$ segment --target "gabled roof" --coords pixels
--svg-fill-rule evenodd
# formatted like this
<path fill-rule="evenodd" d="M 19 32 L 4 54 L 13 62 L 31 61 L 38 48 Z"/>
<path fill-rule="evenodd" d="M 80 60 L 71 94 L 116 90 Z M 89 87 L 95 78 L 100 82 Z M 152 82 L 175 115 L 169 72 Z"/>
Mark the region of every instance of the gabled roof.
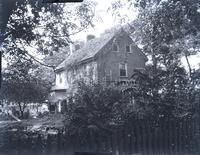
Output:
<path fill-rule="evenodd" d="M 94 57 L 106 44 L 117 35 L 121 34 L 123 32 L 128 35 L 130 35 L 122 28 L 120 29 L 115 31 L 109 32 L 100 36 L 99 38 L 95 38 L 89 41 L 80 49 L 76 51 L 71 55 L 69 56 L 55 68 L 55 71 L 63 70 L 67 68 L 69 68 L 73 66 L 78 65 L 85 61 L 90 60 L 92 59 L 90 58 L 94 58 Z M 140 53 L 145 59 L 147 62 L 147 58 L 145 55 L 141 50 Z M 136 47 L 139 49 L 137 46 Z"/>
<path fill-rule="evenodd" d="M 115 33 L 108 33 L 103 35 L 102 34 L 99 38 L 95 38 L 89 41 L 80 49 L 76 51 L 71 55 L 64 60 L 63 62 L 58 65 L 55 69 L 56 70 L 64 69 L 68 67 L 73 66 L 82 62 L 83 61 L 87 60 L 94 57 L 110 40 L 114 37 Z"/>

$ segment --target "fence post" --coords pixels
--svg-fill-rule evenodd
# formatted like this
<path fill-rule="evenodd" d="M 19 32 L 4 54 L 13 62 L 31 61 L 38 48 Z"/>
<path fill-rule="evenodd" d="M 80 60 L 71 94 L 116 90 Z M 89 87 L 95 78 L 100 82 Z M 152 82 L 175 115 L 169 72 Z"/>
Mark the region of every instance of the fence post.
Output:
<path fill-rule="evenodd" d="M 143 154 L 146 154 L 146 148 L 147 150 L 146 143 L 146 139 L 147 141 L 146 136 L 147 138 L 146 133 L 146 121 L 143 121 L 141 127 L 142 127 L 141 130 L 142 135 L 142 139 L 143 145 L 142 143 L 143 148 L 142 151 L 143 149 Z"/>
<path fill-rule="evenodd" d="M 196 145 L 197 149 L 196 154 L 200 154 L 200 132 L 199 134 L 200 130 L 200 94 L 197 94 L 195 100 L 195 106 L 196 104 L 195 111 L 195 116 L 196 114 L 195 121 L 195 132 L 194 130 L 195 134 L 196 140 L 195 139 L 197 146 Z"/>
<path fill-rule="evenodd" d="M 150 129 L 151 131 L 151 123 L 149 122 L 147 122 L 147 131 L 148 135 L 147 133 L 148 140 L 147 138 L 148 144 L 148 151 L 147 149 L 148 153 L 148 154 L 152 154 L 152 135 Z"/>

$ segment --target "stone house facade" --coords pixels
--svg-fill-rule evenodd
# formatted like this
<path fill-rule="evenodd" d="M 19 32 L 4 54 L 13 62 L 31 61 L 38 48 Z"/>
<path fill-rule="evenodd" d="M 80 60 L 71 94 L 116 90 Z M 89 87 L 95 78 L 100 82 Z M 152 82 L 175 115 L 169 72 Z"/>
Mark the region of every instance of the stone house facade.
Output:
<path fill-rule="evenodd" d="M 96 82 L 102 84 L 109 84 L 120 81 L 128 82 L 130 80 L 135 68 L 136 69 L 144 69 L 147 58 L 142 52 L 135 44 L 127 32 L 122 29 L 118 30 L 120 31 L 105 34 L 97 38 L 90 37 L 90 40 L 81 48 L 75 51 L 61 63 L 55 68 L 56 77 L 55 84 L 51 89 L 50 98 L 50 102 L 58 102 L 60 103 L 67 98 L 67 95 L 70 94 L 73 83 L 78 80 L 82 79 L 86 81 L 91 81 Z M 61 106 L 58 106 L 58 111 L 61 111 Z"/>

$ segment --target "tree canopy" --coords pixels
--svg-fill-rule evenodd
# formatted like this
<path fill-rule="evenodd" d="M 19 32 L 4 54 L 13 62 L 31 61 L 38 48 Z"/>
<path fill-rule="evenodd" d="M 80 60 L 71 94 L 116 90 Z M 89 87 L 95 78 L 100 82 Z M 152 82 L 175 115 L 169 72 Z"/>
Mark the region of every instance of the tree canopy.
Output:
<path fill-rule="evenodd" d="M 195 97 L 197 93 L 198 83 L 197 76 L 199 71 L 192 68 L 189 56 L 199 53 L 200 49 L 199 45 L 200 37 L 199 39 L 200 33 L 200 0 L 164 0 L 166 1 L 158 0 L 139 0 L 135 1 L 127 0 L 128 5 L 124 5 L 120 0 L 113 3 L 112 9 L 120 16 L 120 9 L 127 6 L 134 11 L 137 10 L 138 14 L 135 20 L 127 24 L 130 33 L 135 42 L 140 46 L 149 59 L 145 73 L 137 71 L 133 76 L 139 84 L 137 90 L 132 90 L 139 107 L 143 107 L 148 113 L 148 109 L 151 114 L 157 114 L 157 119 L 161 115 L 167 117 L 182 116 L 189 115 L 191 108 L 194 103 Z M 183 57 L 186 61 L 188 67 L 184 69 L 182 61 Z"/>
<path fill-rule="evenodd" d="M 13 62 L 4 69 L 2 73 L 2 86 L 0 92 L 0 97 L 1 101 L 6 102 L 10 102 L 15 104 L 18 105 L 21 115 L 23 118 L 24 110 L 30 102 L 31 103 L 40 103 L 44 102 L 47 98 L 51 85 L 51 83 L 50 79 L 46 73 L 44 76 L 43 68 L 41 71 L 40 66 L 39 66 L 32 63 L 32 62 L 16 58 Z"/>
<path fill-rule="evenodd" d="M 70 36 L 80 32 L 87 28 L 88 26 L 92 26 L 92 22 L 95 13 L 94 6 L 93 2 L 86 2 L 78 4 L 66 4 L 62 3 L 54 4 L 46 4 L 31 0 L 27 0 L 20 3 L 18 3 L 16 8 L 11 15 L 7 26 L 5 35 L 3 36 L 4 40 L 3 47 L 3 56 L 8 55 L 14 55 L 19 57 L 28 59 L 32 59 L 42 64 L 42 61 L 38 57 L 41 55 L 46 55 L 54 51 L 59 52 L 59 48 L 67 46 L 71 41 Z"/>

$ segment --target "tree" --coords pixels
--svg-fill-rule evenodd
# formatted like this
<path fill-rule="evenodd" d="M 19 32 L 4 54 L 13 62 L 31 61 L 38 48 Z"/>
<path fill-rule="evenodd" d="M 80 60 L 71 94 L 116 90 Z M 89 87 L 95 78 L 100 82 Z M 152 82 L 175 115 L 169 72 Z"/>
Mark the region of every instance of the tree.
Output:
<path fill-rule="evenodd" d="M 60 48 L 68 45 L 71 41 L 70 36 L 80 32 L 90 26 L 94 17 L 93 4 L 89 2 L 79 4 L 69 7 L 70 4 L 61 4 L 63 3 L 55 4 L 45 4 L 35 1 L 27 0 L 19 3 L 11 16 L 7 26 L 6 33 L 3 37 L 4 38 L 3 49 L 3 57 L 7 54 L 34 60 L 41 64 L 51 67 L 55 67 L 44 64 L 36 55 L 47 54 L 53 51 L 58 52 Z"/>
<path fill-rule="evenodd" d="M 169 0 L 165 1 L 157 0 L 139 0 L 137 1 L 128 1 L 132 7 L 133 5 L 137 7 L 139 11 L 139 13 L 135 21 L 128 25 L 133 29 L 133 36 L 137 37 L 138 43 L 142 44 L 145 53 L 151 56 L 152 63 L 155 68 L 161 64 L 166 66 L 171 64 L 174 60 L 179 61 L 183 55 L 187 61 L 190 76 L 192 71 L 188 57 L 199 52 L 199 33 L 200 29 L 199 24 L 200 23 L 199 16 L 200 18 L 199 6 L 200 2 L 197 0 L 187 1 L 189 0 Z M 167 60 L 170 61 L 168 64 Z"/>
<path fill-rule="evenodd" d="M 162 68 L 158 68 L 157 71 L 158 75 L 153 77 L 153 67 L 148 65 L 144 72 L 136 70 L 132 77 L 137 83 L 134 88 L 125 90 L 125 92 L 132 92 L 133 98 L 134 96 L 135 103 L 134 107 L 136 115 L 133 116 L 137 118 L 142 118 L 150 120 L 154 122 L 159 122 L 163 120 L 172 120 L 190 118 L 191 114 L 191 110 L 192 106 L 190 105 L 191 100 L 188 95 L 188 88 L 186 87 L 188 84 L 188 78 L 185 69 L 182 67 L 177 67 L 172 69 L 173 74 L 168 70 L 163 70 Z"/>
<path fill-rule="evenodd" d="M 40 103 L 44 102 L 47 98 L 49 90 L 51 85 L 47 79 L 43 78 L 42 77 L 39 73 L 34 72 L 33 68 L 37 66 L 33 66 L 32 62 L 24 60 L 18 59 L 16 57 L 15 62 L 14 62 L 5 69 L 4 70 L 2 75 L 3 77 L 1 92 L 0 96 L 1 100 L 14 103 L 18 105 L 20 113 L 20 117 L 24 119 L 24 111 L 28 104 L 31 103 Z"/>
<path fill-rule="evenodd" d="M 144 0 L 130 1 L 128 0 L 127 2 L 130 9 L 137 10 L 139 12 L 136 19 L 128 25 L 131 34 L 134 39 L 142 48 L 142 49 L 149 58 L 149 65 L 145 76 L 138 72 L 137 73 L 139 77 L 149 84 L 140 83 L 143 89 L 143 98 L 148 97 L 148 102 L 155 104 L 157 108 L 162 102 L 171 105 L 167 107 L 174 109 L 186 108 L 189 102 L 192 105 L 194 101 L 196 88 L 194 76 L 196 71 L 191 68 L 190 62 L 188 57 L 199 52 L 199 35 L 200 30 L 199 23 L 200 23 L 199 0 L 194 0 L 190 1 L 186 0 L 168 0 L 164 1 L 160 0 Z M 184 56 L 188 66 L 188 73 L 183 69 L 181 60 Z M 122 1 L 117 1 L 113 7 L 114 10 L 122 8 Z"/>
<path fill-rule="evenodd" d="M 200 17 L 199 6 L 200 2 L 197 0 L 187 1 L 189 0 L 169 0 L 165 1 L 157 0 L 139 0 L 137 1 L 128 1 L 131 6 L 136 6 L 139 11 L 139 13 L 135 21 L 130 24 L 128 24 L 132 29 L 133 36 L 143 47 L 144 52 L 148 54 L 151 57 L 152 63 L 155 68 L 161 64 L 166 66 L 171 64 L 173 60 L 179 61 L 183 55 L 187 60 L 190 76 L 192 71 L 188 58 L 189 55 L 196 54 L 199 50 L 199 33 L 200 29 L 199 24 L 200 23 L 199 18 Z M 118 1 L 114 6 L 114 8 L 120 8 L 121 1 Z M 173 59 L 170 63 L 166 63 L 167 59 L 169 62 L 169 59 Z"/>

